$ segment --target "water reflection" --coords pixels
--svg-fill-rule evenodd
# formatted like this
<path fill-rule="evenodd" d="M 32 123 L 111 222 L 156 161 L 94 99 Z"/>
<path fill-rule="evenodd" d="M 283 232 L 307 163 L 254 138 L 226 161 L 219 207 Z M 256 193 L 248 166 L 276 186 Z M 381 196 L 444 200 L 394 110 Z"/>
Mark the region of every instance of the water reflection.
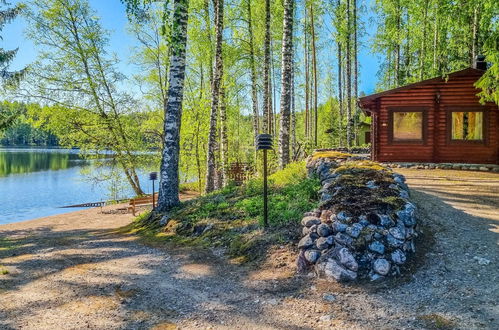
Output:
<path fill-rule="evenodd" d="M 0 177 L 15 174 L 23 174 L 35 172 L 51 170 L 53 171 L 67 169 L 73 167 L 78 167 L 89 163 L 80 157 L 77 150 L 57 149 L 20 149 L 0 148 Z"/>

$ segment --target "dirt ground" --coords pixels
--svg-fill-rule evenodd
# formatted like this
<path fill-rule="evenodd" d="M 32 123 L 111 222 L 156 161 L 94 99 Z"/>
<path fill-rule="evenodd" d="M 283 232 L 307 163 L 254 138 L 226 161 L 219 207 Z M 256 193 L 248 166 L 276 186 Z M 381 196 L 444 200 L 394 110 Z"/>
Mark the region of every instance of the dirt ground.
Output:
<path fill-rule="evenodd" d="M 265 262 L 244 267 L 231 263 L 220 250 L 156 249 L 139 244 L 133 237 L 117 235 L 112 230 L 130 223 L 132 215 L 110 212 L 117 207 L 98 208 L 25 222 L 0 226 L 0 329 L 173 329 L 177 328 L 246 329 L 306 329 L 325 328 L 348 329 L 417 329 L 422 328 L 499 329 L 499 174 L 458 171 L 400 169 L 401 173 L 407 176 L 413 199 L 419 208 L 419 217 L 423 234 L 417 245 L 419 251 L 409 275 L 381 284 L 361 284 L 341 285 L 294 274 L 295 247 L 281 246 L 271 251 Z"/>

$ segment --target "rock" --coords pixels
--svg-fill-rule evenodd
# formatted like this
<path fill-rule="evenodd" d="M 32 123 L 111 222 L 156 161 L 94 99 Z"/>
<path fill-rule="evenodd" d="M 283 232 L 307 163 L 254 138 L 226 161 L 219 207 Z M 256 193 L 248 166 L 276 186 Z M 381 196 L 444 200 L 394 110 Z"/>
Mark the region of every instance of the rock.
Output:
<path fill-rule="evenodd" d="M 333 236 L 330 236 L 326 237 L 319 237 L 315 243 L 317 247 L 319 250 L 323 250 L 327 249 L 333 244 L 334 240 Z"/>
<path fill-rule="evenodd" d="M 390 247 L 399 248 L 403 246 L 404 245 L 404 241 L 397 239 L 392 235 L 390 234 L 386 236 L 386 238 L 387 242 Z"/>
<path fill-rule="evenodd" d="M 318 217 L 316 218 L 320 217 L 321 212 L 318 210 L 313 210 L 315 211 L 306 212 L 304 213 L 304 217 L 310 216 L 313 217 Z"/>
<path fill-rule="evenodd" d="M 394 173 L 393 176 L 395 182 L 400 184 L 401 183 L 405 183 L 406 180 L 404 176 L 400 174 Z"/>
<path fill-rule="evenodd" d="M 477 261 L 479 265 L 488 265 L 492 262 L 491 261 L 485 258 L 481 257 L 475 256 L 473 259 Z"/>
<path fill-rule="evenodd" d="M 299 255 L 296 262 L 297 268 L 297 272 L 300 274 L 305 274 L 308 269 L 308 263 L 304 255 L 304 251 L 302 250 Z"/>
<path fill-rule="evenodd" d="M 338 232 L 345 232 L 348 226 L 347 225 L 342 223 L 338 221 L 334 221 L 331 226 L 333 231 L 333 232 L 337 233 Z"/>
<path fill-rule="evenodd" d="M 334 319 L 334 316 L 330 315 L 324 315 L 322 316 L 318 319 L 322 322 L 328 322 Z"/>
<path fill-rule="evenodd" d="M 483 171 L 488 171 L 490 170 L 486 167 L 482 167 L 484 166 L 478 168 L 480 169 L 478 170 Z"/>
<path fill-rule="evenodd" d="M 309 233 L 317 233 L 317 229 L 318 225 L 311 225 L 313 226 L 309 227 Z"/>
<path fill-rule="evenodd" d="M 325 263 L 324 268 L 324 274 L 329 277 L 331 277 L 337 281 L 341 282 L 348 281 L 352 281 L 356 279 L 357 277 L 357 273 L 353 271 L 351 271 L 343 267 L 337 262 L 333 259 L 330 259 Z"/>
<path fill-rule="evenodd" d="M 411 239 L 411 241 L 406 241 L 403 245 L 403 249 L 404 251 L 415 252 L 415 248 L 414 243 Z"/>
<path fill-rule="evenodd" d="M 403 210 L 400 210 L 396 212 L 397 218 L 401 220 L 405 225 L 406 226 L 411 227 L 415 225 L 416 221 L 414 211 L 415 210 L 411 207 L 407 207 L 407 203 L 406 206 Z"/>
<path fill-rule="evenodd" d="M 371 251 L 375 252 L 379 254 L 384 254 L 385 248 L 385 247 L 382 243 L 378 241 L 375 241 L 370 244 L 369 243 L 368 249 Z"/>
<path fill-rule="evenodd" d="M 326 224 L 322 223 L 323 224 L 318 225 L 317 230 L 317 234 L 322 237 L 326 237 L 331 235 L 332 234 L 332 230 L 330 226 Z"/>
<path fill-rule="evenodd" d="M 352 244 L 353 240 L 351 237 L 343 233 L 339 232 L 334 236 L 334 240 L 335 242 L 344 246 L 349 246 Z"/>
<path fill-rule="evenodd" d="M 380 220 L 380 224 L 384 227 L 387 228 L 393 226 L 395 224 L 391 217 L 387 215 L 379 215 Z"/>
<path fill-rule="evenodd" d="M 359 237 L 361 230 L 362 229 L 355 226 L 349 226 L 348 228 L 347 226 L 346 232 L 348 235 L 354 238 L 355 238 Z"/>
<path fill-rule="evenodd" d="M 402 229 L 398 227 L 393 227 L 389 229 L 389 233 L 395 238 L 400 240 L 404 240 L 405 238 L 405 229 Z"/>
<path fill-rule="evenodd" d="M 379 187 L 376 185 L 374 180 L 370 180 L 372 181 L 368 181 L 366 184 L 366 187 L 370 189 L 375 189 Z"/>
<path fill-rule="evenodd" d="M 306 249 L 314 245 L 314 241 L 310 235 L 306 235 L 300 240 L 298 244 L 298 248 L 302 249 Z"/>
<path fill-rule="evenodd" d="M 161 226 L 166 226 L 168 223 L 170 219 L 171 218 L 167 215 L 164 215 L 160 220 L 160 222 L 159 222 Z"/>
<path fill-rule="evenodd" d="M 332 195 L 328 193 L 322 193 L 321 198 L 321 200 L 319 201 L 323 202 L 327 202 L 331 200 L 332 199 Z"/>
<path fill-rule="evenodd" d="M 399 194 L 399 197 L 405 199 L 409 199 L 409 193 L 405 190 L 401 190 Z"/>
<path fill-rule="evenodd" d="M 391 184 L 387 187 L 394 190 L 399 190 L 399 186 L 398 186 L 395 184 Z"/>
<path fill-rule="evenodd" d="M 342 265 L 349 269 L 349 270 L 356 271 L 358 270 L 358 264 L 351 252 L 346 248 L 341 248 L 338 252 L 338 260 L 340 263 Z"/>
<path fill-rule="evenodd" d="M 302 222 L 301 222 L 303 226 L 310 227 L 313 225 L 319 225 L 321 222 L 320 218 L 319 218 L 315 216 L 305 216 L 302 220 Z"/>
<path fill-rule="evenodd" d="M 341 221 L 339 222 L 344 222 L 348 220 L 349 218 L 346 213 L 347 212 L 342 211 L 340 212 L 336 215 L 336 220 Z"/>
<path fill-rule="evenodd" d="M 309 234 L 310 232 L 310 228 L 308 227 L 303 227 L 302 230 L 302 236 L 305 236 Z"/>
<path fill-rule="evenodd" d="M 416 236 L 415 230 L 411 227 L 406 227 L 406 239 L 410 239 L 414 237 L 415 236 Z"/>
<path fill-rule="evenodd" d="M 406 261 L 406 256 L 404 252 L 398 249 L 391 253 L 391 260 L 396 264 L 400 265 L 405 263 Z"/>
<path fill-rule="evenodd" d="M 374 272 L 370 272 L 369 274 L 369 278 L 371 281 L 375 281 L 380 280 L 385 278 L 385 277 L 381 275 Z"/>
<path fill-rule="evenodd" d="M 322 297 L 324 301 L 330 302 L 331 303 L 336 301 L 336 296 L 330 293 L 324 293 Z"/>
<path fill-rule="evenodd" d="M 328 210 L 323 210 L 321 213 L 320 220 L 324 223 L 330 223 L 331 221 L 331 215 L 333 214 L 332 211 Z"/>
<path fill-rule="evenodd" d="M 310 250 L 305 250 L 304 255 L 304 257 L 308 262 L 313 264 L 317 262 L 317 261 L 321 255 L 320 251 L 313 249 L 308 249 Z"/>
<path fill-rule="evenodd" d="M 376 259 L 373 264 L 373 270 L 377 273 L 384 276 L 388 274 L 390 270 L 390 262 L 385 259 Z"/>

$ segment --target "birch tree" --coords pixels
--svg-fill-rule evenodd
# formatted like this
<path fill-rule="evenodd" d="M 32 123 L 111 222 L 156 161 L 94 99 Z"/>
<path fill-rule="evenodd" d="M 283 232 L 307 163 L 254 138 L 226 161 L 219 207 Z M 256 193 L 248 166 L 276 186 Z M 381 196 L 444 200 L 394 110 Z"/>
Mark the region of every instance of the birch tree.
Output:
<path fill-rule="evenodd" d="M 282 46 L 282 67 L 280 112 L 280 117 L 281 121 L 280 126 L 279 145 L 280 167 L 283 168 L 290 162 L 290 121 L 292 89 L 293 54 L 293 16 L 294 0 L 284 0 L 284 7 L 283 29 Z"/>
<path fill-rule="evenodd" d="M 215 153 L 217 149 L 217 114 L 219 110 L 219 102 L 221 86 L 221 82 L 223 77 L 223 62 L 222 51 L 224 6 L 224 0 L 216 0 L 215 5 L 215 29 L 216 33 L 215 40 L 215 60 L 213 73 L 211 110 L 210 117 L 210 127 L 208 140 L 207 161 L 206 181 L 205 190 L 207 193 L 211 192 L 216 188 L 215 183 L 217 174 L 216 171 L 216 164 Z"/>

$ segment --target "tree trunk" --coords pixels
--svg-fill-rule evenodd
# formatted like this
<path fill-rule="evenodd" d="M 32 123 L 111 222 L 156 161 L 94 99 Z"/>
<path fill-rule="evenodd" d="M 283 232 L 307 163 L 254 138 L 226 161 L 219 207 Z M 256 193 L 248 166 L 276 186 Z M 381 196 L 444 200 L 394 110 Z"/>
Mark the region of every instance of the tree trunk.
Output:
<path fill-rule="evenodd" d="M 283 36 L 282 43 L 281 93 L 280 110 L 281 118 L 279 142 L 280 167 L 283 168 L 290 162 L 290 152 L 290 115 L 291 109 L 292 87 L 293 55 L 293 10 L 294 0 L 284 0 Z"/>
<path fill-rule="evenodd" d="M 353 123 L 354 129 L 355 143 L 356 145 L 358 140 L 357 137 L 357 123 L 359 115 L 359 110 L 357 105 L 358 93 L 358 53 L 357 34 L 358 30 L 357 17 L 357 4 L 356 0 L 353 0 L 353 28 L 354 32 L 353 37 L 354 37 L 353 42 L 353 50 L 354 72 L 354 125 Z M 400 47 L 398 47 L 398 56 L 400 56 Z"/>
<path fill-rule="evenodd" d="M 343 120 L 344 106 L 343 102 L 342 69 L 342 44 L 341 40 L 339 33 L 337 37 L 338 59 L 338 93 L 339 105 L 338 128 L 338 132 L 339 144 L 341 148 L 343 145 Z M 337 10 L 336 8 L 337 14 L 336 19 L 338 22 L 338 26 L 340 23 L 339 11 L 340 12 L 341 1 L 339 0 L 337 2 Z"/>
<path fill-rule="evenodd" d="M 314 120 L 314 147 L 317 147 L 318 143 L 318 98 L 317 75 L 317 68 L 316 45 L 315 27 L 314 18 L 314 14 L 313 7 L 311 4 L 310 8 L 311 22 L 312 48 L 312 62 L 313 78 L 313 82 L 314 90 L 313 88 Z"/>
<path fill-rule="evenodd" d="M 307 19 L 308 17 L 307 8 L 305 5 L 304 31 L 304 60 L 305 82 L 305 106 L 304 127 L 305 139 L 309 139 L 309 58 L 308 49 L 309 51 L 308 42 Z"/>
<path fill-rule="evenodd" d="M 420 63 L 420 67 L 419 80 L 423 80 L 425 76 L 425 65 L 426 49 L 427 27 L 428 2 L 430 0 L 425 0 L 424 4 L 423 15 L 423 34 L 421 42 Z"/>
<path fill-rule="evenodd" d="M 217 147 L 217 113 L 219 109 L 220 86 L 223 75 L 222 41 L 223 33 L 223 24 L 224 0 L 216 0 L 215 5 L 216 34 L 215 55 L 215 64 L 213 73 L 212 90 L 212 97 L 210 117 L 210 124 L 208 140 L 207 161 L 207 169 L 205 186 L 205 190 L 207 193 L 211 192 L 215 189 L 216 171 L 216 164 L 215 155 Z"/>
<path fill-rule="evenodd" d="M 179 204 L 179 162 L 180 132 L 184 83 L 186 63 L 186 53 L 188 10 L 188 0 L 175 0 L 173 6 L 172 40 L 175 42 L 173 49 L 172 47 L 169 74 L 169 78 L 168 99 L 165 111 L 164 133 L 165 138 L 160 171 L 160 178 L 159 193 L 157 209 L 161 212 L 167 212 L 173 207 Z"/>
<path fill-rule="evenodd" d="M 352 145 L 352 137 L 353 139 L 352 130 L 352 109 L 351 94 L 352 96 L 351 89 L 351 80 L 352 76 L 351 71 L 351 50 L 350 39 L 351 25 L 350 0 L 347 0 L 346 5 L 347 3 L 346 15 L 347 13 L 347 21 L 346 44 L 346 74 L 347 82 L 346 80 L 347 85 L 346 87 L 347 91 L 346 95 L 347 107 L 347 146 L 349 149 Z"/>
<path fill-rule="evenodd" d="M 258 105 L 257 82 L 257 74 L 255 64 L 254 43 L 254 39 L 252 21 L 251 4 L 251 0 L 247 0 L 248 29 L 249 39 L 249 56 L 251 76 L 252 99 L 253 117 L 254 144 L 256 147 L 257 138 L 259 131 L 259 116 Z M 255 163 L 256 161 L 257 154 L 255 148 Z"/>
<path fill-rule="evenodd" d="M 470 66 L 472 67 L 474 66 L 477 54 L 477 42 L 479 18 L 479 14 L 478 5 L 476 4 L 473 9 L 473 14 L 472 31 L 472 35 L 470 61 Z"/>
<path fill-rule="evenodd" d="M 220 92 L 220 137 L 221 155 L 220 160 L 221 158 L 221 163 L 220 182 L 222 187 L 226 186 L 228 182 L 228 176 L 227 172 L 228 166 L 228 143 L 227 126 L 226 103 L 226 93 L 225 86 L 221 85 Z"/>
<path fill-rule="evenodd" d="M 263 124 L 263 129 L 264 133 L 270 133 L 270 125 L 269 121 L 270 115 L 270 81 L 269 83 L 270 77 L 270 20 L 270 0 L 265 0 L 265 26 L 264 49 L 264 79 L 264 83 L 263 89 L 264 93 L 263 98 L 263 115 L 264 119 Z"/>

